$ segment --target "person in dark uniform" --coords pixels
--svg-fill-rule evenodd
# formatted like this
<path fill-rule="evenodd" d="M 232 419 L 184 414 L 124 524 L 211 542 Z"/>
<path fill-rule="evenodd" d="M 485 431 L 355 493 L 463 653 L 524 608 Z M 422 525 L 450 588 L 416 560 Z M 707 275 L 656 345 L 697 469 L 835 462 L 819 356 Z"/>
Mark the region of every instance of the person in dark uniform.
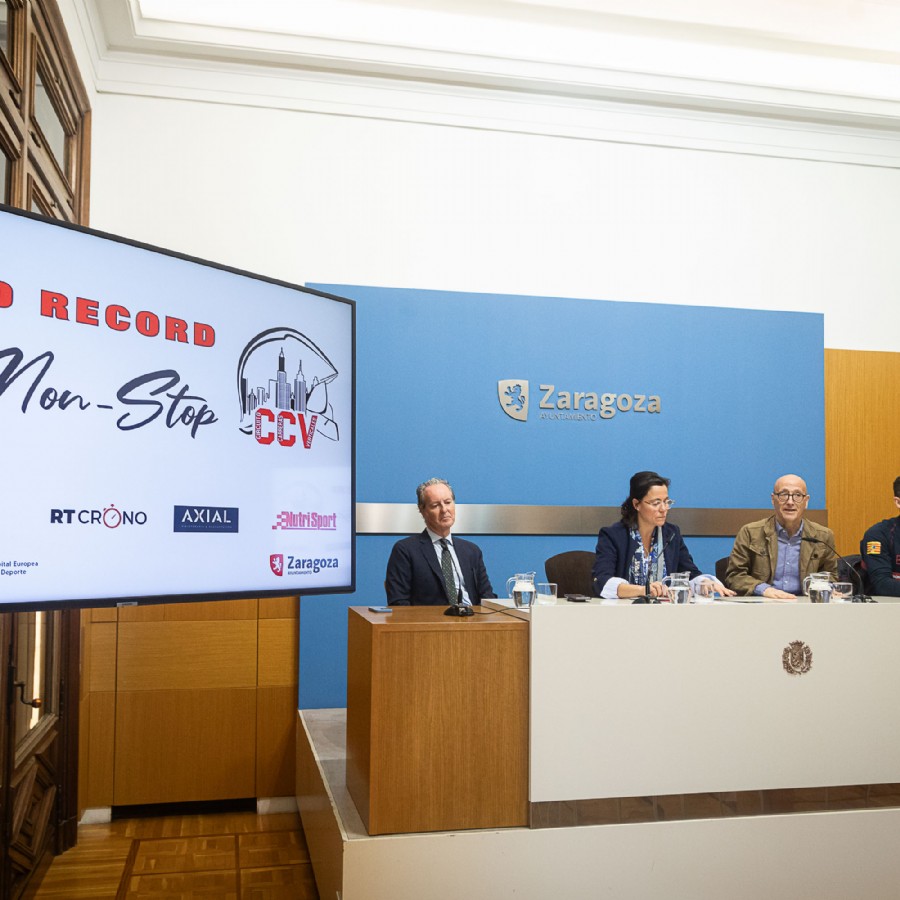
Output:
<path fill-rule="evenodd" d="M 866 531 L 860 545 L 862 567 L 868 579 L 869 591 L 875 596 L 900 596 L 900 515 L 876 523 Z M 900 509 L 900 476 L 893 481 L 894 504 Z"/>

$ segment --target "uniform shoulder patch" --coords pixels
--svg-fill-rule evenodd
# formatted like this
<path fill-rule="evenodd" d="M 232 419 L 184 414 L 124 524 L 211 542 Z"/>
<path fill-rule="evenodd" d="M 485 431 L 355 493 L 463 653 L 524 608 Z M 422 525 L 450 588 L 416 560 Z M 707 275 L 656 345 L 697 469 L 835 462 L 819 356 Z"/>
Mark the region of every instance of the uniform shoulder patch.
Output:
<path fill-rule="evenodd" d="M 866 555 L 879 555 L 881 552 L 881 542 L 877 541 L 871 541 L 866 543 Z"/>

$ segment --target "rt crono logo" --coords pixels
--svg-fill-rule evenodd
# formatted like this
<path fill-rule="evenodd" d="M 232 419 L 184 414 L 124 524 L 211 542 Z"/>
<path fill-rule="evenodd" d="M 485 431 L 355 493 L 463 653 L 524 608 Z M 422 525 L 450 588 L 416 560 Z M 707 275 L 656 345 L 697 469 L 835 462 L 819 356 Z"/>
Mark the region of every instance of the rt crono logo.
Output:
<path fill-rule="evenodd" d="M 97 509 L 50 509 L 50 523 L 66 525 L 101 525 L 113 530 L 123 525 L 143 525 L 147 523 L 147 514 L 143 511 L 119 510 L 113 503 L 101 510 Z"/>

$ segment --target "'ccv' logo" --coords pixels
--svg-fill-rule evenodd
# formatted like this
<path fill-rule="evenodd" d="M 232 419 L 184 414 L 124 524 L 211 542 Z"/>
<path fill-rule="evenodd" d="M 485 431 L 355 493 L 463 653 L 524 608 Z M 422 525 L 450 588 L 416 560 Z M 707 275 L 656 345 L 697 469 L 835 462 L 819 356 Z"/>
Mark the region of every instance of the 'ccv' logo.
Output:
<path fill-rule="evenodd" d="M 520 379 L 508 379 L 498 381 L 498 398 L 503 411 L 512 418 L 519 421 L 526 421 L 528 416 L 529 394 L 529 381 Z"/>

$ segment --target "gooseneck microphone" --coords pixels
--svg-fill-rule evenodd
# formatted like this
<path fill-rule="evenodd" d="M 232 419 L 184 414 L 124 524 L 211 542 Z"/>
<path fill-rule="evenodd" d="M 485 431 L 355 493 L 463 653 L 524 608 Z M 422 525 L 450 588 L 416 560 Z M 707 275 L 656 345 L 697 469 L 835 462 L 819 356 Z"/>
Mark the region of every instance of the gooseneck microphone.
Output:
<path fill-rule="evenodd" d="M 809 536 L 802 536 L 801 541 L 805 542 L 822 544 L 832 551 L 838 559 L 844 562 L 844 563 L 855 578 L 859 588 L 858 592 L 854 593 L 851 598 L 851 602 L 864 603 L 870 603 L 877 602 L 865 593 L 861 575 L 845 557 L 838 553 L 836 549 L 826 541 L 822 539 Z"/>

